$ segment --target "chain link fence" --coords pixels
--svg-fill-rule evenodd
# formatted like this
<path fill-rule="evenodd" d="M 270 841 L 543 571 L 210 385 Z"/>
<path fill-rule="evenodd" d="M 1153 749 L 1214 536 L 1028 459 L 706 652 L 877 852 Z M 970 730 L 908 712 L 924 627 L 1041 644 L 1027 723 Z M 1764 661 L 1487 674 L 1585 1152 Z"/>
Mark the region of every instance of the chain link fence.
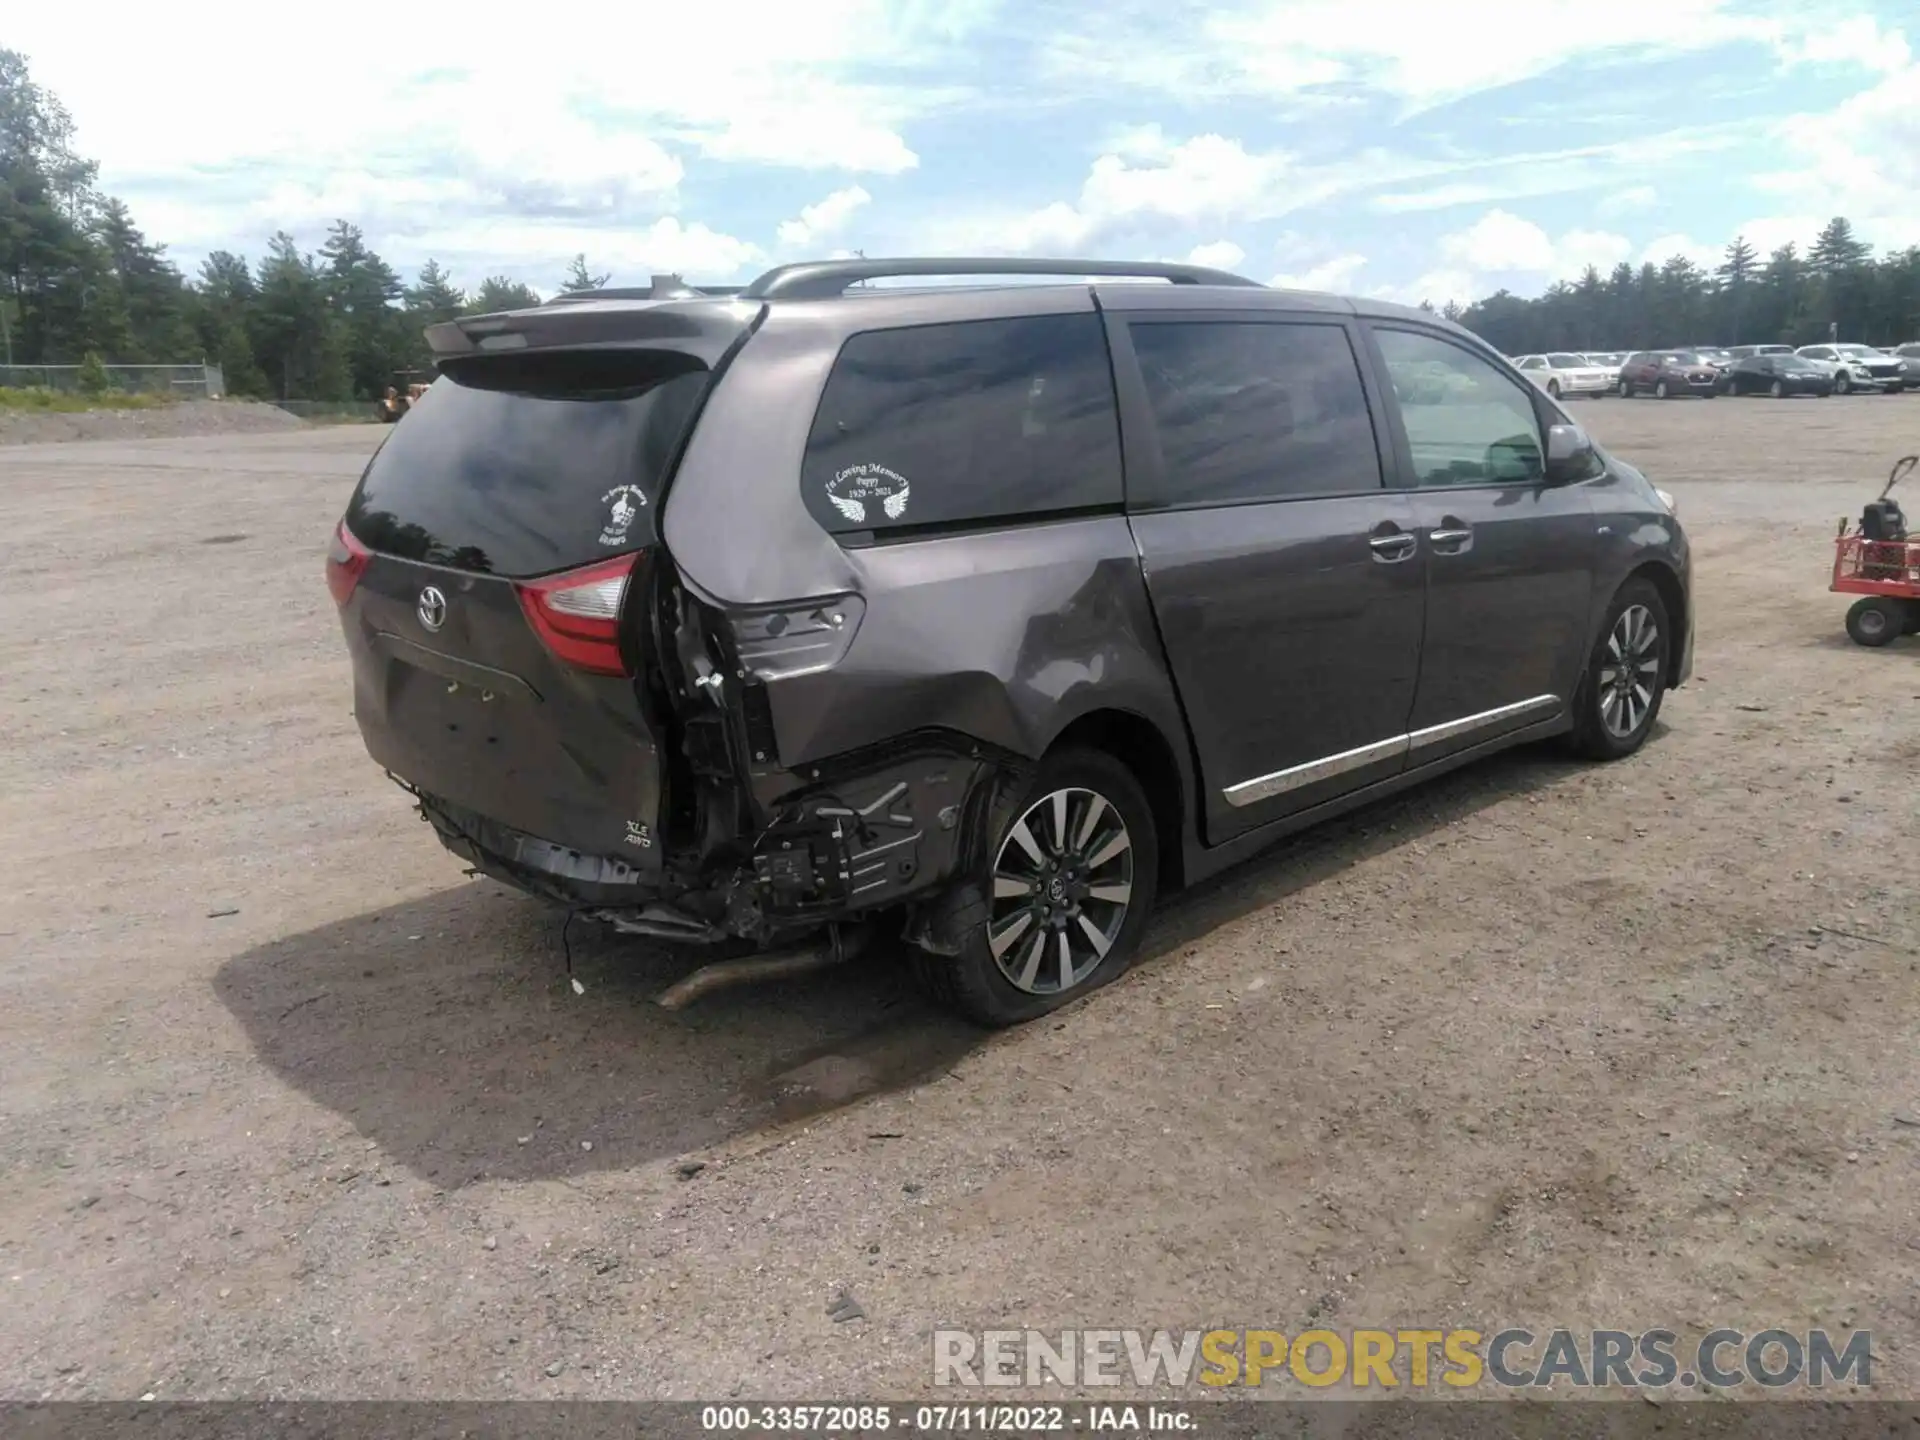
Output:
<path fill-rule="evenodd" d="M 108 388 L 112 391 L 187 399 L 216 399 L 226 394 L 221 366 L 201 363 L 188 365 L 134 365 L 110 364 L 103 367 Z M 80 381 L 82 367 L 78 365 L 0 365 L 0 388 L 43 388 L 64 393 L 79 393 L 82 388 Z"/>

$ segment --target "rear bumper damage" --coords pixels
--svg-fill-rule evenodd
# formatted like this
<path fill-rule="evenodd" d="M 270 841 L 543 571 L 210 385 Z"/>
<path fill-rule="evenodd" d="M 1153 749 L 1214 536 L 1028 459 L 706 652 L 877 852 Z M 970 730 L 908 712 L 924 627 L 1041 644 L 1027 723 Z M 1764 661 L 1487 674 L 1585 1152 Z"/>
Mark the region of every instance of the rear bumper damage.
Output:
<path fill-rule="evenodd" d="M 1005 767 L 983 755 L 924 748 L 881 760 L 825 766 L 771 808 L 772 819 L 761 831 L 700 855 L 667 854 L 658 868 L 641 868 L 621 856 L 589 854 L 516 830 L 407 785 L 444 845 L 478 872 L 552 903 L 587 914 L 624 932 L 698 943 L 742 939 L 760 944 L 930 897 L 962 872 L 982 833 L 987 806 Z"/>

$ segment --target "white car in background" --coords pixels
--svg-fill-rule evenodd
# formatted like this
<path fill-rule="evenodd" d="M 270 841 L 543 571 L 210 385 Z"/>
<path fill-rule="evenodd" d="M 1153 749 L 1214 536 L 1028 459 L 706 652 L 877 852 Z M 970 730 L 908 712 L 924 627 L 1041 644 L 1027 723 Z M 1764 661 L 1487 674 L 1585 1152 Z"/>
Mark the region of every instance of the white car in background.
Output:
<path fill-rule="evenodd" d="M 1828 365 L 1833 370 L 1836 394 L 1843 395 L 1855 390 L 1875 390 L 1885 393 L 1898 393 L 1906 387 L 1906 367 L 1899 358 L 1858 343 L 1803 345 L 1796 353 L 1804 358 Z"/>
<path fill-rule="evenodd" d="M 1609 377 L 1609 394 L 1617 383 L 1619 372 L 1628 352 L 1585 352 L 1582 357 L 1591 366 L 1605 371 Z"/>
<path fill-rule="evenodd" d="M 1514 362 L 1521 372 L 1555 398 L 1581 396 L 1601 396 L 1610 392 L 1615 376 L 1603 367 L 1593 365 L 1585 355 L 1567 352 L 1552 352 L 1518 357 Z"/>

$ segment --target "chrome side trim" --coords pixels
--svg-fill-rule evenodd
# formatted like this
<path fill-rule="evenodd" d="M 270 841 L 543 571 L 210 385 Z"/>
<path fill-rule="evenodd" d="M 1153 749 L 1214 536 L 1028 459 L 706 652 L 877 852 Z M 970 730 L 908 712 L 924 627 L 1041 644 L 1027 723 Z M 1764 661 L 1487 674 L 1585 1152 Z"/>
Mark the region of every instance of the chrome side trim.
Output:
<path fill-rule="evenodd" d="M 1543 718 L 1547 712 L 1558 711 L 1562 703 L 1558 697 L 1551 695 L 1539 695 L 1528 699 L 1411 732 L 1406 738 L 1410 751 L 1444 742 L 1475 731 L 1507 721 L 1538 715 Z"/>
<path fill-rule="evenodd" d="M 1405 734 L 1322 758 L 1235 785 L 1224 790 L 1223 796 L 1231 806 L 1243 807 L 1345 773 L 1406 754 L 1409 739 Z"/>
<path fill-rule="evenodd" d="M 1239 809 L 1325 780 L 1508 721 L 1515 721 L 1562 709 L 1562 701 L 1556 696 L 1542 695 L 1338 753 L 1233 785 L 1221 792 L 1227 803 Z"/>

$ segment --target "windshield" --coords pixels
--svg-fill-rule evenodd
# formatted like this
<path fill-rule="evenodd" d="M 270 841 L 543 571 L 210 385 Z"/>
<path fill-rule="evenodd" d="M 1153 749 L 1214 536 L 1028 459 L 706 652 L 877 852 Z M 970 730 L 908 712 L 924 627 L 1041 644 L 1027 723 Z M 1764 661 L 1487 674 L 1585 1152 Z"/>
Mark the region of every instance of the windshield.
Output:
<path fill-rule="evenodd" d="M 1582 356 L 1566 353 L 1555 353 L 1547 357 L 1550 365 L 1556 369 L 1566 369 L 1581 368 L 1589 363 Z"/>
<path fill-rule="evenodd" d="M 1881 353 L 1866 345 L 1854 343 L 1836 345 L 1832 347 L 1837 353 L 1853 357 L 1877 357 Z"/>
<path fill-rule="evenodd" d="M 1659 358 L 1662 363 L 1685 366 L 1699 363 L 1698 357 L 1692 352 L 1682 351 L 1661 352 Z"/>
<path fill-rule="evenodd" d="M 1806 359 L 1795 356 L 1776 357 L 1772 368 L 1783 373 L 1801 373 L 1818 371 L 1819 367 Z"/>

